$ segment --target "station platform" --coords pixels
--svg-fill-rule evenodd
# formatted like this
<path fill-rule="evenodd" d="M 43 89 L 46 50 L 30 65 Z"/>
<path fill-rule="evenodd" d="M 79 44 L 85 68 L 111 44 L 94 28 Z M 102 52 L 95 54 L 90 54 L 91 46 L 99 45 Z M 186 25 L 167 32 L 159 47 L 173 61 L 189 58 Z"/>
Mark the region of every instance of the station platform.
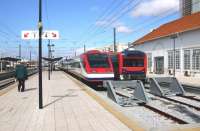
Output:
<path fill-rule="evenodd" d="M 38 75 L 31 76 L 26 82 L 25 92 L 17 92 L 17 83 L 11 85 L 4 93 L 4 90 L 0 90 L 0 131 L 129 131 L 130 129 L 113 115 L 105 109 L 97 102 L 84 91 L 79 85 L 75 83 L 64 73 L 59 71 L 55 71 L 51 76 L 51 80 L 48 80 L 47 72 L 43 72 L 43 109 L 38 108 Z"/>

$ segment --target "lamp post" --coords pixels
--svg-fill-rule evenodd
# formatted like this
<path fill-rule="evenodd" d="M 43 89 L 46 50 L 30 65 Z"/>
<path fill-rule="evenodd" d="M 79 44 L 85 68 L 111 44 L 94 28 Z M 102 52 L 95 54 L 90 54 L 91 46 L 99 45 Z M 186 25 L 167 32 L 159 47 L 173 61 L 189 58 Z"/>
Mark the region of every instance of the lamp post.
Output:
<path fill-rule="evenodd" d="M 43 101 L 42 96 L 43 98 L 42 93 L 42 32 L 43 28 L 42 21 L 42 0 L 39 0 L 39 19 L 38 23 L 39 37 L 39 109 L 42 109 L 43 107 Z"/>
<path fill-rule="evenodd" d="M 175 72 L 176 66 L 175 62 L 176 64 L 176 58 L 175 60 L 176 54 L 175 55 L 176 52 L 175 47 L 176 49 L 175 40 L 178 36 L 178 33 L 174 33 L 176 34 L 171 35 L 171 39 L 173 39 L 173 77 L 175 77 Z"/>

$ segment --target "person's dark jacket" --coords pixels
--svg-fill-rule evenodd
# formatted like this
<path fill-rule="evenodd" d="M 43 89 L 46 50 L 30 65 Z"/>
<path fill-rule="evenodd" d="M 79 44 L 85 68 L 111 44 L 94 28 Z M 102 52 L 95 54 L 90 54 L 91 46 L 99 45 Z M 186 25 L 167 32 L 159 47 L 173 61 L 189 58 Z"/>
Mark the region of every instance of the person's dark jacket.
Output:
<path fill-rule="evenodd" d="M 28 78 L 27 68 L 23 65 L 18 65 L 16 66 L 15 75 L 16 79 L 25 80 Z"/>

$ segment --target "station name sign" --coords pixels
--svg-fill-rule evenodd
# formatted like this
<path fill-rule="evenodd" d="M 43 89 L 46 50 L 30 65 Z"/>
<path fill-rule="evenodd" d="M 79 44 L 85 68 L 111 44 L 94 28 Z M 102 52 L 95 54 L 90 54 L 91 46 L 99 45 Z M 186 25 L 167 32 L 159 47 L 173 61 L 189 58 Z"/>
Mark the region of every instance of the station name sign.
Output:
<path fill-rule="evenodd" d="M 39 39 L 39 32 L 38 31 L 34 31 L 29 30 L 25 31 L 22 31 L 21 34 L 21 38 L 25 40 L 35 40 Z M 55 30 L 44 30 L 42 34 L 42 39 L 59 39 L 59 32 Z"/>

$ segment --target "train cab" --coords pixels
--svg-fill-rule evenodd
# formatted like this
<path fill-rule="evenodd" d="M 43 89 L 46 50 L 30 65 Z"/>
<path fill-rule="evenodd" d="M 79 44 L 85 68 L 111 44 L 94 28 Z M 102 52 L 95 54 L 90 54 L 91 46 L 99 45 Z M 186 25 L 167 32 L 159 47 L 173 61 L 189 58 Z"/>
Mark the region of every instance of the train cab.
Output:
<path fill-rule="evenodd" d="M 88 51 L 75 58 L 70 61 L 68 67 L 71 67 L 67 70 L 75 75 L 91 83 L 98 84 L 102 84 L 103 80 L 110 80 L 114 79 L 114 75 L 113 71 L 112 64 L 111 60 L 107 53 L 96 50 L 90 50 L 92 51 Z"/>
<path fill-rule="evenodd" d="M 144 81 L 146 78 L 147 61 L 147 57 L 145 53 L 141 51 L 137 50 L 124 50 L 123 52 L 113 53 L 109 53 L 109 55 L 112 61 L 114 73 L 115 75 L 115 79 L 126 80 L 140 80 Z"/>
<path fill-rule="evenodd" d="M 119 70 L 120 78 L 123 79 L 128 79 L 143 80 L 143 82 L 146 78 L 147 62 L 147 57 L 145 53 L 141 51 L 137 50 L 126 50 L 121 53 L 120 53 L 118 57 L 119 57 L 119 66 L 120 66 Z"/>

